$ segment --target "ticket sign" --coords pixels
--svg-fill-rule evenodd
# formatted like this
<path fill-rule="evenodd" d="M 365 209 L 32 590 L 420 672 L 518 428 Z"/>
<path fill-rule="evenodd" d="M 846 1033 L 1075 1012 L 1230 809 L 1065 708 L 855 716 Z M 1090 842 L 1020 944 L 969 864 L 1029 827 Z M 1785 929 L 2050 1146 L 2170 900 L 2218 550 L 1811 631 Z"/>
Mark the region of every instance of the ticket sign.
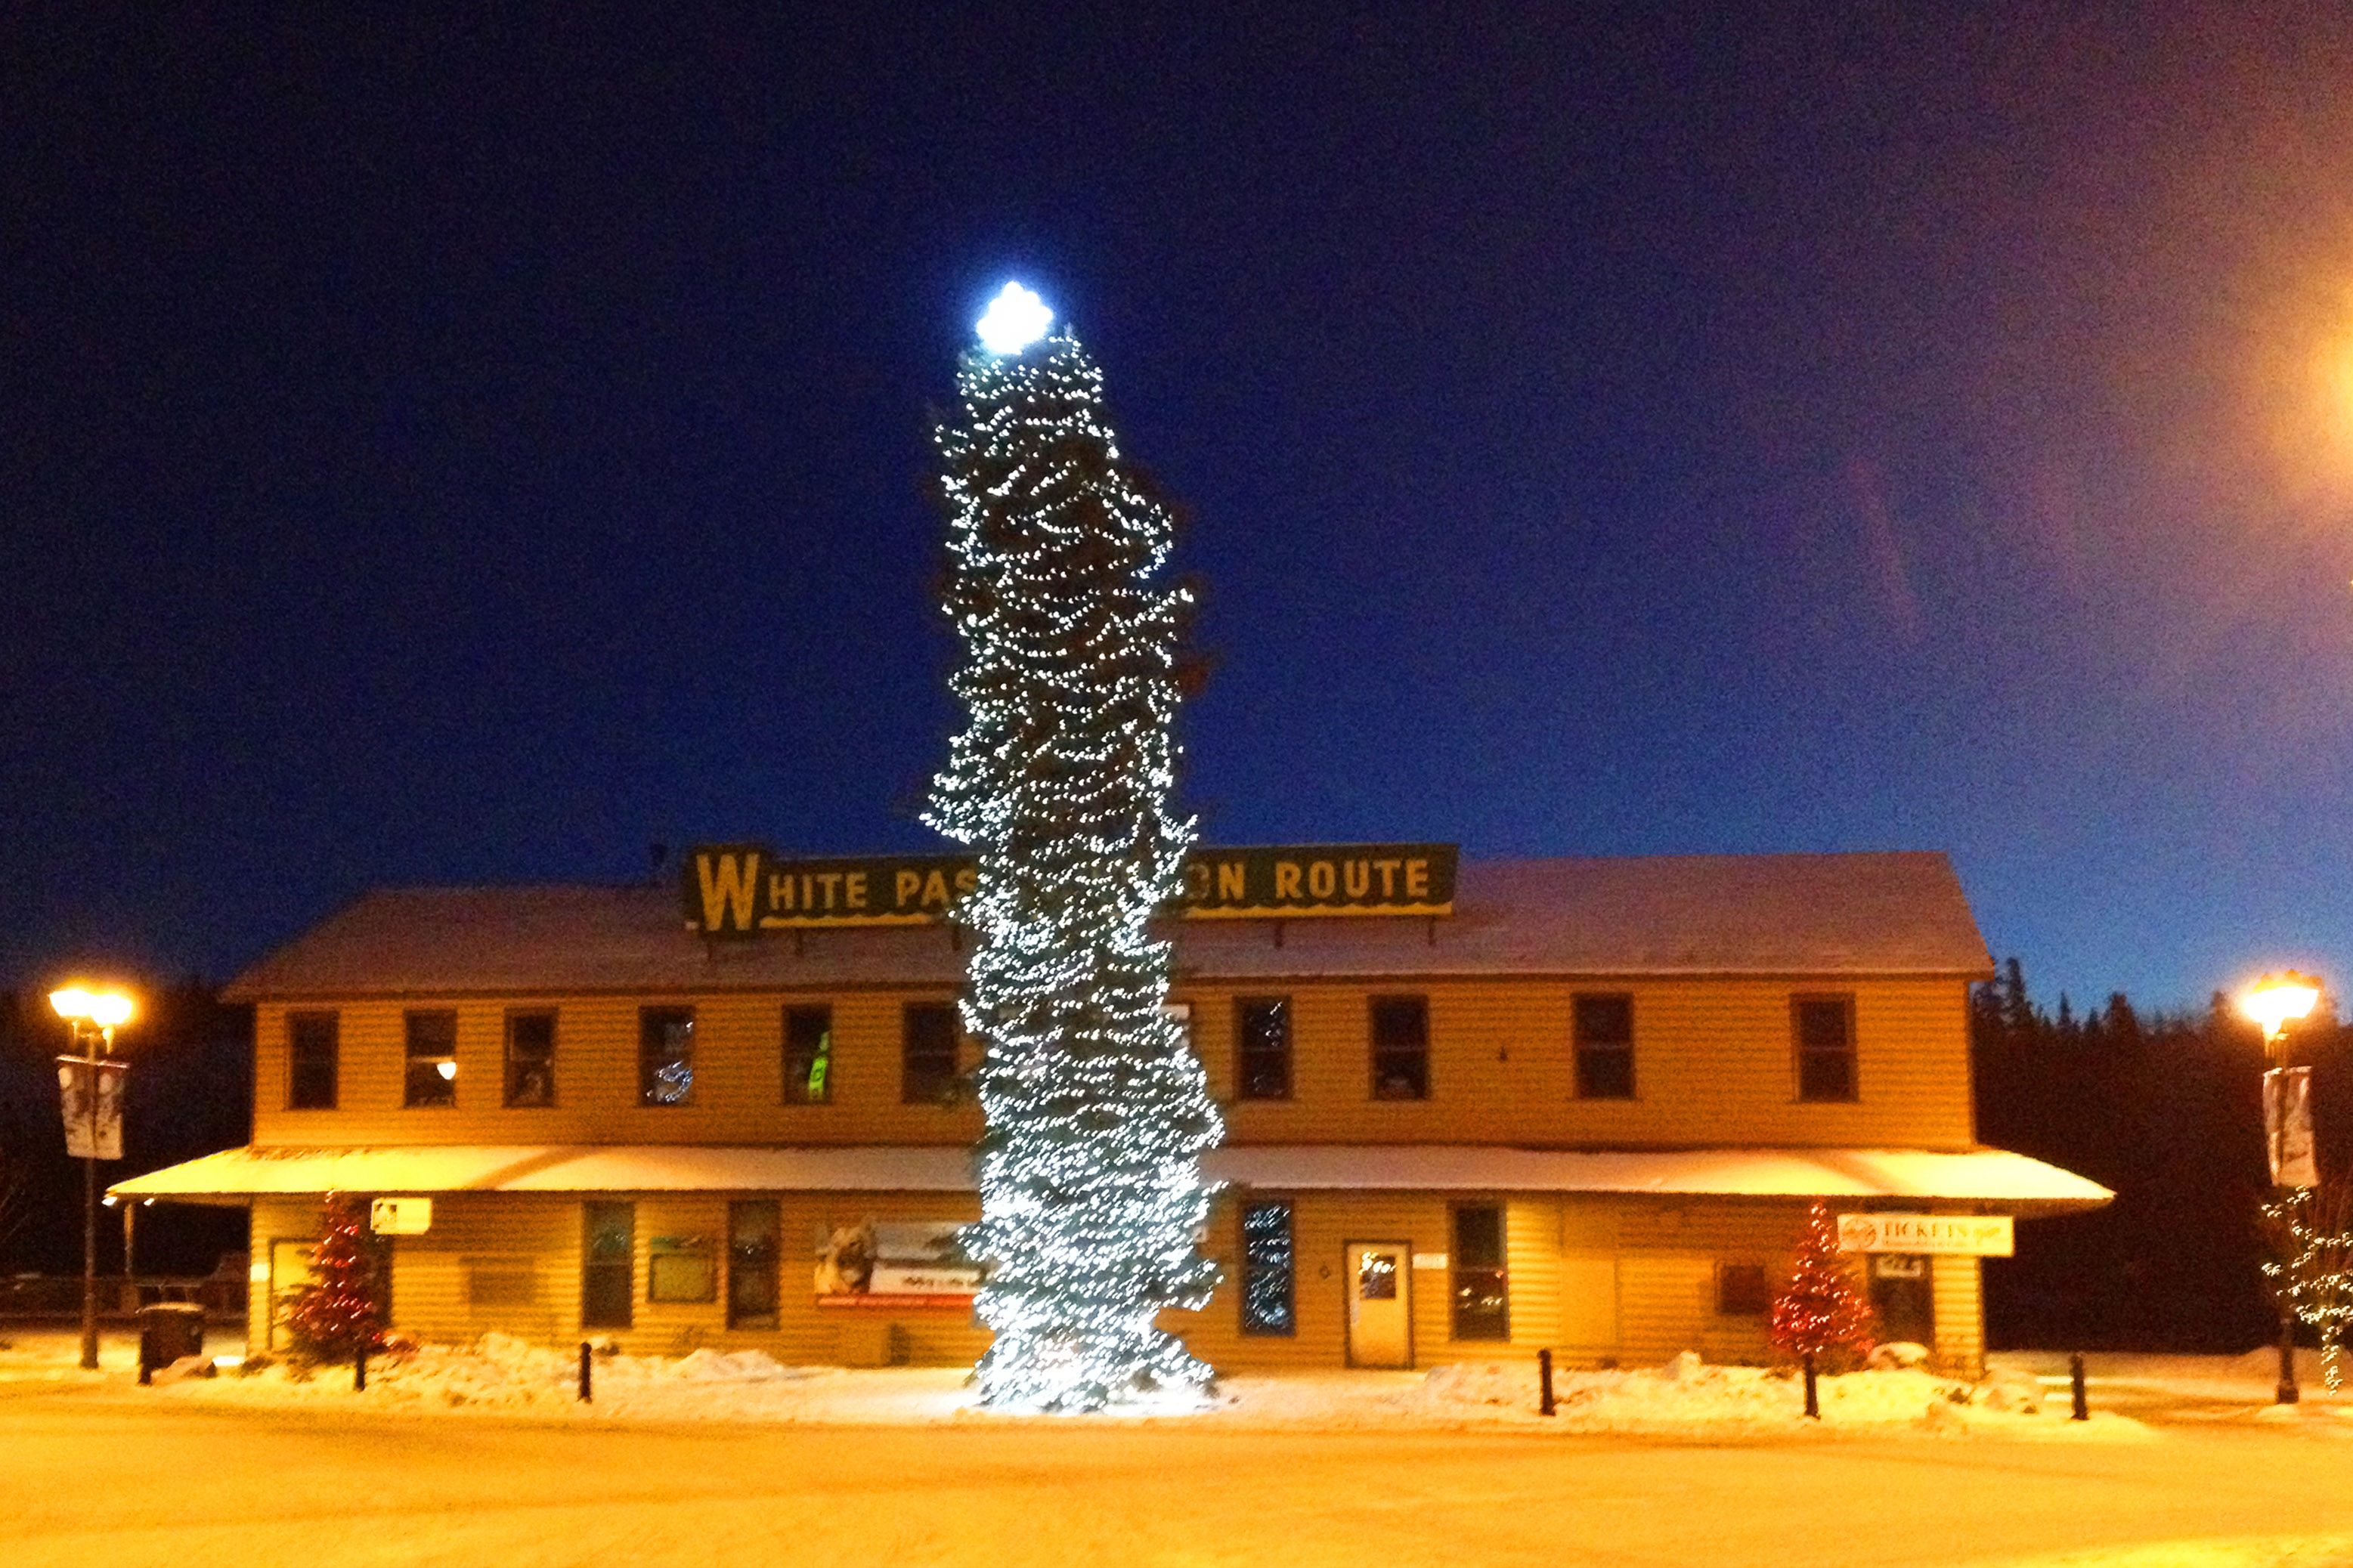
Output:
<path fill-rule="evenodd" d="M 371 1204 L 371 1230 L 381 1236 L 418 1236 L 429 1233 L 432 1215 L 432 1200 L 428 1196 L 375 1198 Z"/>
<path fill-rule="evenodd" d="M 976 861 L 964 856 L 913 856 L 785 859 L 762 844 L 698 846 L 682 866 L 681 892 L 687 930 L 712 936 L 754 936 L 764 931 L 814 926 L 940 922 L 976 884 Z M 1458 854 L 1451 844 L 1383 844 L 1199 848 L 1187 859 L 1178 911 L 1188 918 L 1264 918 L 1360 915 L 1442 915 L 1451 912 Z"/>
<path fill-rule="evenodd" d="M 1894 1213 L 1839 1215 L 1838 1223 L 1841 1249 L 1852 1253 L 2010 1257 L 2014 1252 L 2014 1226 L 2011 1216 L 1953 1215 Z"/>

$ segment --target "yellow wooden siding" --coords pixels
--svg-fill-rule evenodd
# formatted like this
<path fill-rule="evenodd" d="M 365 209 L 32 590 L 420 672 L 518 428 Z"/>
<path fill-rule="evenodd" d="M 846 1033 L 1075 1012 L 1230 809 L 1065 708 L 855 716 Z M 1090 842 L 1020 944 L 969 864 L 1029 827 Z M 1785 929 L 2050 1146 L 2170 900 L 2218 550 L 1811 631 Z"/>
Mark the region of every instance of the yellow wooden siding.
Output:
<path fill-rule="evenodd" d="M 1722 1364 L 1770 1361 L 1763 1319 L 1717 1313 L 1716 1270 L 1725 1264 L 1762 1263 L 1777 1282 L 1786 1275 L 1805 1210 L 1799 1203 L 1683 1203 L 1539 1194 L 1303 1194 L 1293 1203 L 1294 1334 L 1243 1335 L 1240 1321 L 1239 1202 L 1287 1196 L 1250 1192 L 1217 1204 L 1206 1249 L 1220 1265 L 1226 1281 L 1202 1310 L 1163 1314 L 1163 1324 L 1222 1371 L 1332 1369 L 1347 1362 L 1345 1246 L 1354 1241 L 1400 1241 L 1423 1258 L 1451 1252 L 1453 1205 L 1499 1201 L 1506 1211 L 1510 1339 L 1499 1342 L 1452 1339 L 1449 1268 L 1412 1268 L 1409 1284 L 1415 1364 L 1525 1357 L 1551 1347 L 1564 1365 L 1654 1365 L 1686 1349 Z M 724 1244 L 728 1194 L 636 1196 L 636 1233 L 632 1327 L 584 1331 L 637 1353 L 680 1354 L 702 1346 L 761 1349 L 790 1363 L 970 1364 L 989 1337 L 963 1309 L 831 1309 L 818 1306 L 812 1279 L 819 1241 L 836 1226 L 871 1220 L 966 1220 L 977 1215 L 969 1196 L 897 1194 L 745 1194 L 780 1203 L 780 1293 L 777 1328 L 732 1331 L 725 1326 Z M 581 1200 L 553 1194 L 447 1194 L 437 1200 L 431 1232 L 394 1241 L 394 1328 L 423 1341 L 463 1342 L 492 1330 L 559 1345 L 578 1341 Z M 1934 1270 L 1938 1366 L 1963 1375 L 1982 1371 L 1983 1352 L 1976 1260 L 1937 1258 Z M 710 1302 L 657 1303 L 647 1299 L 651 1251 L 657 1237 L 708 1237 L 723 1259 Z M 253 1256 L 267 1260 L 272 1240 L 316 1238 L 321 1213 L 316 1201 L 264 1199 L 253 1205 Z M 252 1284 L 251 1349 L 267 1341 L 267 1282 Z M 519 1274 L 531 1279 L 530 1299 L 516 1300 L 508 1287 Z"/>
<path fill-rule="evenodd" d="M 1180 986 L 1214 1093 L 1226 1104 L 1229 1142 L 1448 1142 L 1560 1145 L 1739 1144 L 1964 1148 L 1973 1140 L 1963 986 L 1956 981 L 1892 980 L 1838 985 L 1796 978 L 1577 983 L 1516 979 L 1437 982 L 1407 985 Z M 977 1109 L 901 1103 L 902 1004 L 946 995 L 933 991 L 572 997 L 530 1002 L 559 1011 L 555 1106 L 509 1110 L 501 1106 L 504 1019 L 512 998 L 469 998 L 450 1004 L 459 1014 L 457 1104 L 449 1108 L 404 1108 L 403 1003 L 378 999 L 341 1005 L 340 1104 L 331 1111 L 288 1110 L 286 1006 L 270 1002 L 258 1008 L 255 1140 L 260 1145 L 645 1142 L 831 1144 L 965 1142 L 978 1133 Z M 1859 1100 L 1812 1105 L 1795 1100 L 1788 1001 L 1793 992 L 1851 991 L 1856 998 Z M 1624 990 L 1635 996 L 1637 1095 L 1628 1102 L 1577 1100 L 1568 1021 L 1577 990 Z M 1374 1100 L 1369 1087 L 1368 997 L 1396 992 L 1427 994 L 1430 1010 L 1430 1099 L 1407 1102 Z M 1295 1085 L 1289 1101 L 1233 1101 L 1235 996 L 1271 993 L 1292 998 Z M 695 1097 L 689 1106 L 649 1108 L 637 1104 L 638 1007 L 684 1003 L 697 1008 Z M 804 1107 L 782 1102 L 782 1008 L 816 1000 L 835 1009 L 831 1103 Z"/>
<path fill-rule="evenodd" d="M 257 1016 L 256 1142 L 260 1145 L 390 1145 L 450 1143 L 955 1143 L 971 1142 L 980 1131 L 976 1107 L 902 1104 L 902 1011 L 905 1002 L 950 1000 L 937 990 L 901 994 L 857 993 L 819 997 L 726 994 L 707 996 L 575 997 L 522 1004 L 501 998 L 448 1002 L 458 1015 L 456 1105 L 439 1108 L 405 1107 L 405 1005 L 370 1000 L 341 1005 L 339 1105 L 332 1110 L 288 1110 L 286 1007 L 265 1004 Z M 638 1101 L 638 1012 L 650 1005 L 695 1007 L 694 1084 L 691 1104 L 647 1108 Z M 504 1017 L 519 1006 L 553 1006 L 558 1013 L 554 1107 L 503 1108 Z M 811 1106 L 783 1103 L 782 1009 L 790 1002 L 829 1001 L 834 1012 L 829 1103 Z M 965 1066 L 977 1058 L 967 1041 Z"/>
<path fill-rule="evenodd" d="M 1931 1284 L 1935 1322 L 1935 1356 L 1938 1370 L 1972 1378 L 1984 1374 L 1980 1260 L 1971 1257 L 1938 1257 L 1931 1259 Z"/>

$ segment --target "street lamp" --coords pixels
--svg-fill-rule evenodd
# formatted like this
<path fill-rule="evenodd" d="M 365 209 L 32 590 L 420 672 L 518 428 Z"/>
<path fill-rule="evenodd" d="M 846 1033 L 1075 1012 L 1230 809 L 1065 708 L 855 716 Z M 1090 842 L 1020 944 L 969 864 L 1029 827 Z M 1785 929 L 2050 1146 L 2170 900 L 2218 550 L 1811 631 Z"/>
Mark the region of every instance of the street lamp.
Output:
<path fill-rule="evenodd" d="M 2267 1053 L 2275 1055 L 2287 1025 L 2308 1016 L 2323 994 L 2319 980 L 2292 970 L 2264 974 L 2242 996 L 2241 1012 L 2262 1027 Z"/>
<path fill-rule="evenodd" d="M 2267 1061 L 2271 1063 L 2264 1075 L 2265 1131 L 2270 1168 L 2275 1190 L 2285 1194 L 2311 1181 L 2298 1181 L 2297 1163 L 2309 1167 L 2311 1142 L 2307 1069 L 2294 1068 L 2288 1061 L 2287 1026 L 2310 1016 L 2324 993 L 2319 980 L 2292 970 L 2263 974 L 2240 999 L 2241 1011 L 2262 1028 Z M 2296 1404 L 2300 1397 L 2294 1364 L 2295 1314 L 2288 1298 L 2282 1294 L 2276 1403 Z"/>
<path fill-rule="evenodd" d="M 66 1081 L 81 1083 L 85 1212 L 80 1366 L 94 1371 L 99 1364 L 96 1269 L 98 1186 L 96 1168 L 100 1143 L 100 1099 L 104 1075 L 100 1064 L 111 1058 L 114 1030 L 132 1017 L 135 1008 L 131 996 L 118 991 L 93 991 L 78 985 L 60 988 L 50 994 L 52 1008 L 68 1023 L 74 1054 L 63 1064 Z"/>

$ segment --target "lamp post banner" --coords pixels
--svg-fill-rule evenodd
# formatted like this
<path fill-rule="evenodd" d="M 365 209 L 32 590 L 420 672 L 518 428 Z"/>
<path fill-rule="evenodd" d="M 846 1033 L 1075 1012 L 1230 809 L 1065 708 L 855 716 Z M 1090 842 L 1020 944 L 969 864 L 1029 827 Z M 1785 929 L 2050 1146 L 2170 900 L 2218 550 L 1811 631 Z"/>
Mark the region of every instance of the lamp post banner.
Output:
<path fill-rule="evenodd" d="M 69 1157 L 116 1160 L 121 1159 L 122 1097 L 128 1064 L 118 1061 L 66 1056 L 58 1058 L 62 1115 Z"/>
<path fill-rule="evenodd" d="M 2311 1068 L 2306 1066 L 2269 1069 L 2263 1077 L 2263 1096 L 2267 1150 L 2273 1185 L 2286 1188 L 2312 1188 L 2318 1185 L 2310 1099 Z"/>

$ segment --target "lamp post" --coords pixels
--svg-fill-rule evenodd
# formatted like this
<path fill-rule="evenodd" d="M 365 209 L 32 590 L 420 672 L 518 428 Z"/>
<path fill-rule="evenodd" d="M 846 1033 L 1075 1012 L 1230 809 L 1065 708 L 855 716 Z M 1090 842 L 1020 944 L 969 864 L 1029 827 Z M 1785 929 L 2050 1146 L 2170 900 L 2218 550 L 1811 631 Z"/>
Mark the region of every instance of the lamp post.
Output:
<path fill-rule="evenodd" d="M 69 1074 L 81 1081 L 85 1213 L 81 1317 L 80 1367 L 94 1371 L 99 1364 L 96 1254 L 98 1194 L 97 1171 L 100 1132 L 100 1062 L 111 1057 L 114 1030 L 133 1015 L 132 1000 L 124 993 L 67 986 L 50 994 L 53 1009 L 68 1022 L 74 1058 L 68 1065 Z"/>
<path fill-rule="evenodd" d="M 2265 1105 L 2267 1152 L 2274 1189 L 2284 1194 L 2310 1182 L 2297 1182 L 2290 1166 L 2289 1136 L 2295 1118 L 2308 1115 L 2308 1103 L 2299 1091 L 2303 1086 L 2292 1076 L 2286 1037 L 2288 1025 L 2310 1016 L 2323 993 L 2319 980 L 2291 970 L 2263 975 L 2241 999 L 2241 1011 L 2262 1027 L 2267 1063 Z M 2284 1293 L 2280 1310 L 2279 1370 L 2274 1402 L 2291 1405 L 2301 1399 L 2294 1364 L 2295 1313 Z M 2309 1120 L 2304 1127 L 2305 1159 L 2309 1162 Z"/>

